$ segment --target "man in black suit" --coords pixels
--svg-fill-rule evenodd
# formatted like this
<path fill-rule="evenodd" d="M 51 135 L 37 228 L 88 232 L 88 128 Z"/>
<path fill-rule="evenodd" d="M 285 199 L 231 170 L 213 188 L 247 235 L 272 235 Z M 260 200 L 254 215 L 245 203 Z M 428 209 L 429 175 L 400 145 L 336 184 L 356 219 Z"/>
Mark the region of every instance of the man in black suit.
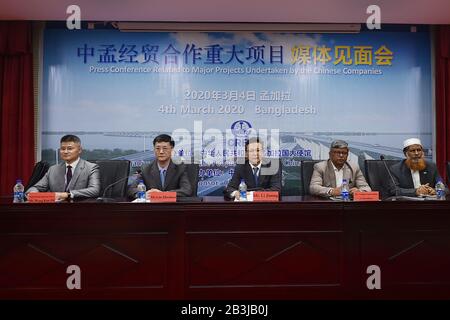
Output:
<path fill-rule="evenodd" d="M 246 141 L 245 149 L 246 155 L 246 159 L 244 164 L 238 164 L 235 166 L 234 173 L 224 192 L 224 197 L 232 199 L 239 199 L 240 195 L 238 189 L 242 178 L 244 180 L 249 190 L 274 191 L 281 192 L 281 166 L 279 161 L 276 163 L 263 163 L 263 145 L 259 138 L 252 138 Z"/>
<path fill-rule="evenodd" d="M 136 198 L 138 180 L 142 180 L 146 186 L 147 190 L 147 196 L 149 199 L 151 193 L 156 192 L 169 191 L 176 192 L 178 197 L 182 197 L 191 196 L 192 190 L 188 177 L 185 164 L 175 164 L 172 160 L 173 149 L 175 144 L 171 136 L 164 134 L 156 136 L 153 142 L 154 151 L 156 159 L 149 164 L 143 166 L 141 174 L 135 182 L 130 187 L 128 191 L 129 197 Z"/>
<path fill-rule="evenodd" d="M 420 140 L 416 138 L 411 138 L 404 141 L 403 146 L 404 147 L 403 151 L 406 157 L 406 159 L 394 165 L 390 168 L 395 184 L 391 181 L 389 185 L 390 194 L 400 196 L 420 196 L 435 195 L 436 193 L 434 187 L 438 179 L 440 179 L 439 173 L 435 164 L 424 159 L 424 154 L 422 145 Z"/>

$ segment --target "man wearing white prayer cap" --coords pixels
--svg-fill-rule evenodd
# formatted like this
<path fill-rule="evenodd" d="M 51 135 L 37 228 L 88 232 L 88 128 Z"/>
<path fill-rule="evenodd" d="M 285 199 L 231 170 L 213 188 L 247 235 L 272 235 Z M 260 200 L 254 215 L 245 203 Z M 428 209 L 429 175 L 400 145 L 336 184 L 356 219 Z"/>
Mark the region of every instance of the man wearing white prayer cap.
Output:
<path fill-rule="evenodd" d="M 391 181 L 389 188 L 391 195 L 402 196 L 428 196 L 436 194 L 434 187 L 439 178 L 441 179 L 438 171 L 436 165 L 432 162 L 425 160 L 423 148 L 421 141 L 417 138 L 408 138 L 403 143 L 403 152 L 407 158 L 394 165 L 390 168 L 395 184 L 394 186 Z"/>

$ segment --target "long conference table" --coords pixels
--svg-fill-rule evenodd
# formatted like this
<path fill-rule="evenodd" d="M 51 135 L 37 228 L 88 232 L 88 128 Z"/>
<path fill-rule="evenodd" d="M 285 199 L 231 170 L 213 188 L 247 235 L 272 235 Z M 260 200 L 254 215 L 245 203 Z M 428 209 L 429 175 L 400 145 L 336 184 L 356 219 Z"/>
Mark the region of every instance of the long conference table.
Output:
<path fill-rule="evenodd" d="M 202 201 L 169 203 L 105 203 L 85 202 L 38 204 L 12 204 L 10 198 L 0 201 L 0 299 L 288 299 L 450 299 L 450 201 L 339 202 L 308 197 L 284 197 L 281 202 L 259 203 L 226 202 L 220 197 L 204 197 Z M 67 269 L 74 265 L 79 267 L 81 289 L 69 289 L 66 282 L 72 274 Z M 367 283 L 379 283 L 379 290 Z M 380 282 L 374 282 L 374 274 Z"/>

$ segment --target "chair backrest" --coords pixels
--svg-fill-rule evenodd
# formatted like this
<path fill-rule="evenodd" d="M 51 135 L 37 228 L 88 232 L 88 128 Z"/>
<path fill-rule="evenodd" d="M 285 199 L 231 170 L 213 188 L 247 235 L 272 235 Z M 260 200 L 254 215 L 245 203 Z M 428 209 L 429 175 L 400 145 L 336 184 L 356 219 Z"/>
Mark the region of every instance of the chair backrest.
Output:
<path fill-rule="evenodd" d="M 130 167 L 130 160 L 95 160 L 89 162 L 96 163 L 99 167 L 100 172 L 101 186 L 100 197 L 104 196 L 110 198 L 119 198 L 126 197 L 127 192 L 128 180 L 124 178 L 129 177 Z M 120 180 L 120 179 L 124 179 L 123 180 L 108 189 L 105 195 L 104 194 L 105 189 L 110 185 Z"/>
<path fill-rule="evenodd" d="M 190 164 L 185 164 L 187 173 L 188 174 L 188 178 L 191 184 L 192 193 L 191 194 L 192 198 L 197 196 L 199 177 L 199 164 L 192 163 Z"/>
<path fill-rule="evenodd" d="M 280 192 L 280 196 L 282 196 L 283 192 L 283 165 L 281 157 L 279 158 L 272 158 L 269 160 L 274 161 L 278 161 L 278 170 L 280 174 L 279 175 L 279 179 L 278 183 L 279 183 L 281 189 Z"/>
<path fill-rule="evenodd" d="M 391 181 L 391 178 L 388 171 L 386 169 L 385 165 L 382 160 L 365 160 L 365 177 L 368 183 L 373 191 L 379 191 L 382 198 L 390 197 L 389 190 L 389 185 Z M 386 166 L 389 168 L 394 164 L 402 160 L 383 160 L 386 162 Z"/>
<path fill-rule="evenodd" d="M 308 195 L 310 194 L 309 189 L 309 187 L 311 179 L 315 164 L 324 160 L 302 160 L 301 163 L 301 183 L 302 189 L 303 189 L 301 194 L 304 195 Z"/>
<path fill-rule="evenodd" d="M 447 162 L 447 175 L 448 185 L 450 185 L 450 162 Z"/>
<path fill-rule="evenodd" d="M 25 190 L 27 190 L 34 185 L 40 180 L 42 179 L 48 170 L 50 166 L 47 162 L 43 161 L 38 161 L 35 165 L 31 176 L 25 188 Z"/>

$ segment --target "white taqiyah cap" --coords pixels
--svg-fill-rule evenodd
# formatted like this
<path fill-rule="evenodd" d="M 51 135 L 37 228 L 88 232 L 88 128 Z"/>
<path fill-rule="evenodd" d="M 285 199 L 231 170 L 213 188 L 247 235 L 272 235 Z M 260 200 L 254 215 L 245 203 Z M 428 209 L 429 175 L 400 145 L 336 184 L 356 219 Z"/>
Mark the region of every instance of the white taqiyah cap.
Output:
<path fill-rule="evenodd" d="M 403 143 L 403 148 L 410 147 L 408 146 L 415 145 L 421 145 L 422 147 L 422 144 L 420 140 L 421 139 L 415 138 L 408 138 L 410 139 L 406 139 Z"/>

